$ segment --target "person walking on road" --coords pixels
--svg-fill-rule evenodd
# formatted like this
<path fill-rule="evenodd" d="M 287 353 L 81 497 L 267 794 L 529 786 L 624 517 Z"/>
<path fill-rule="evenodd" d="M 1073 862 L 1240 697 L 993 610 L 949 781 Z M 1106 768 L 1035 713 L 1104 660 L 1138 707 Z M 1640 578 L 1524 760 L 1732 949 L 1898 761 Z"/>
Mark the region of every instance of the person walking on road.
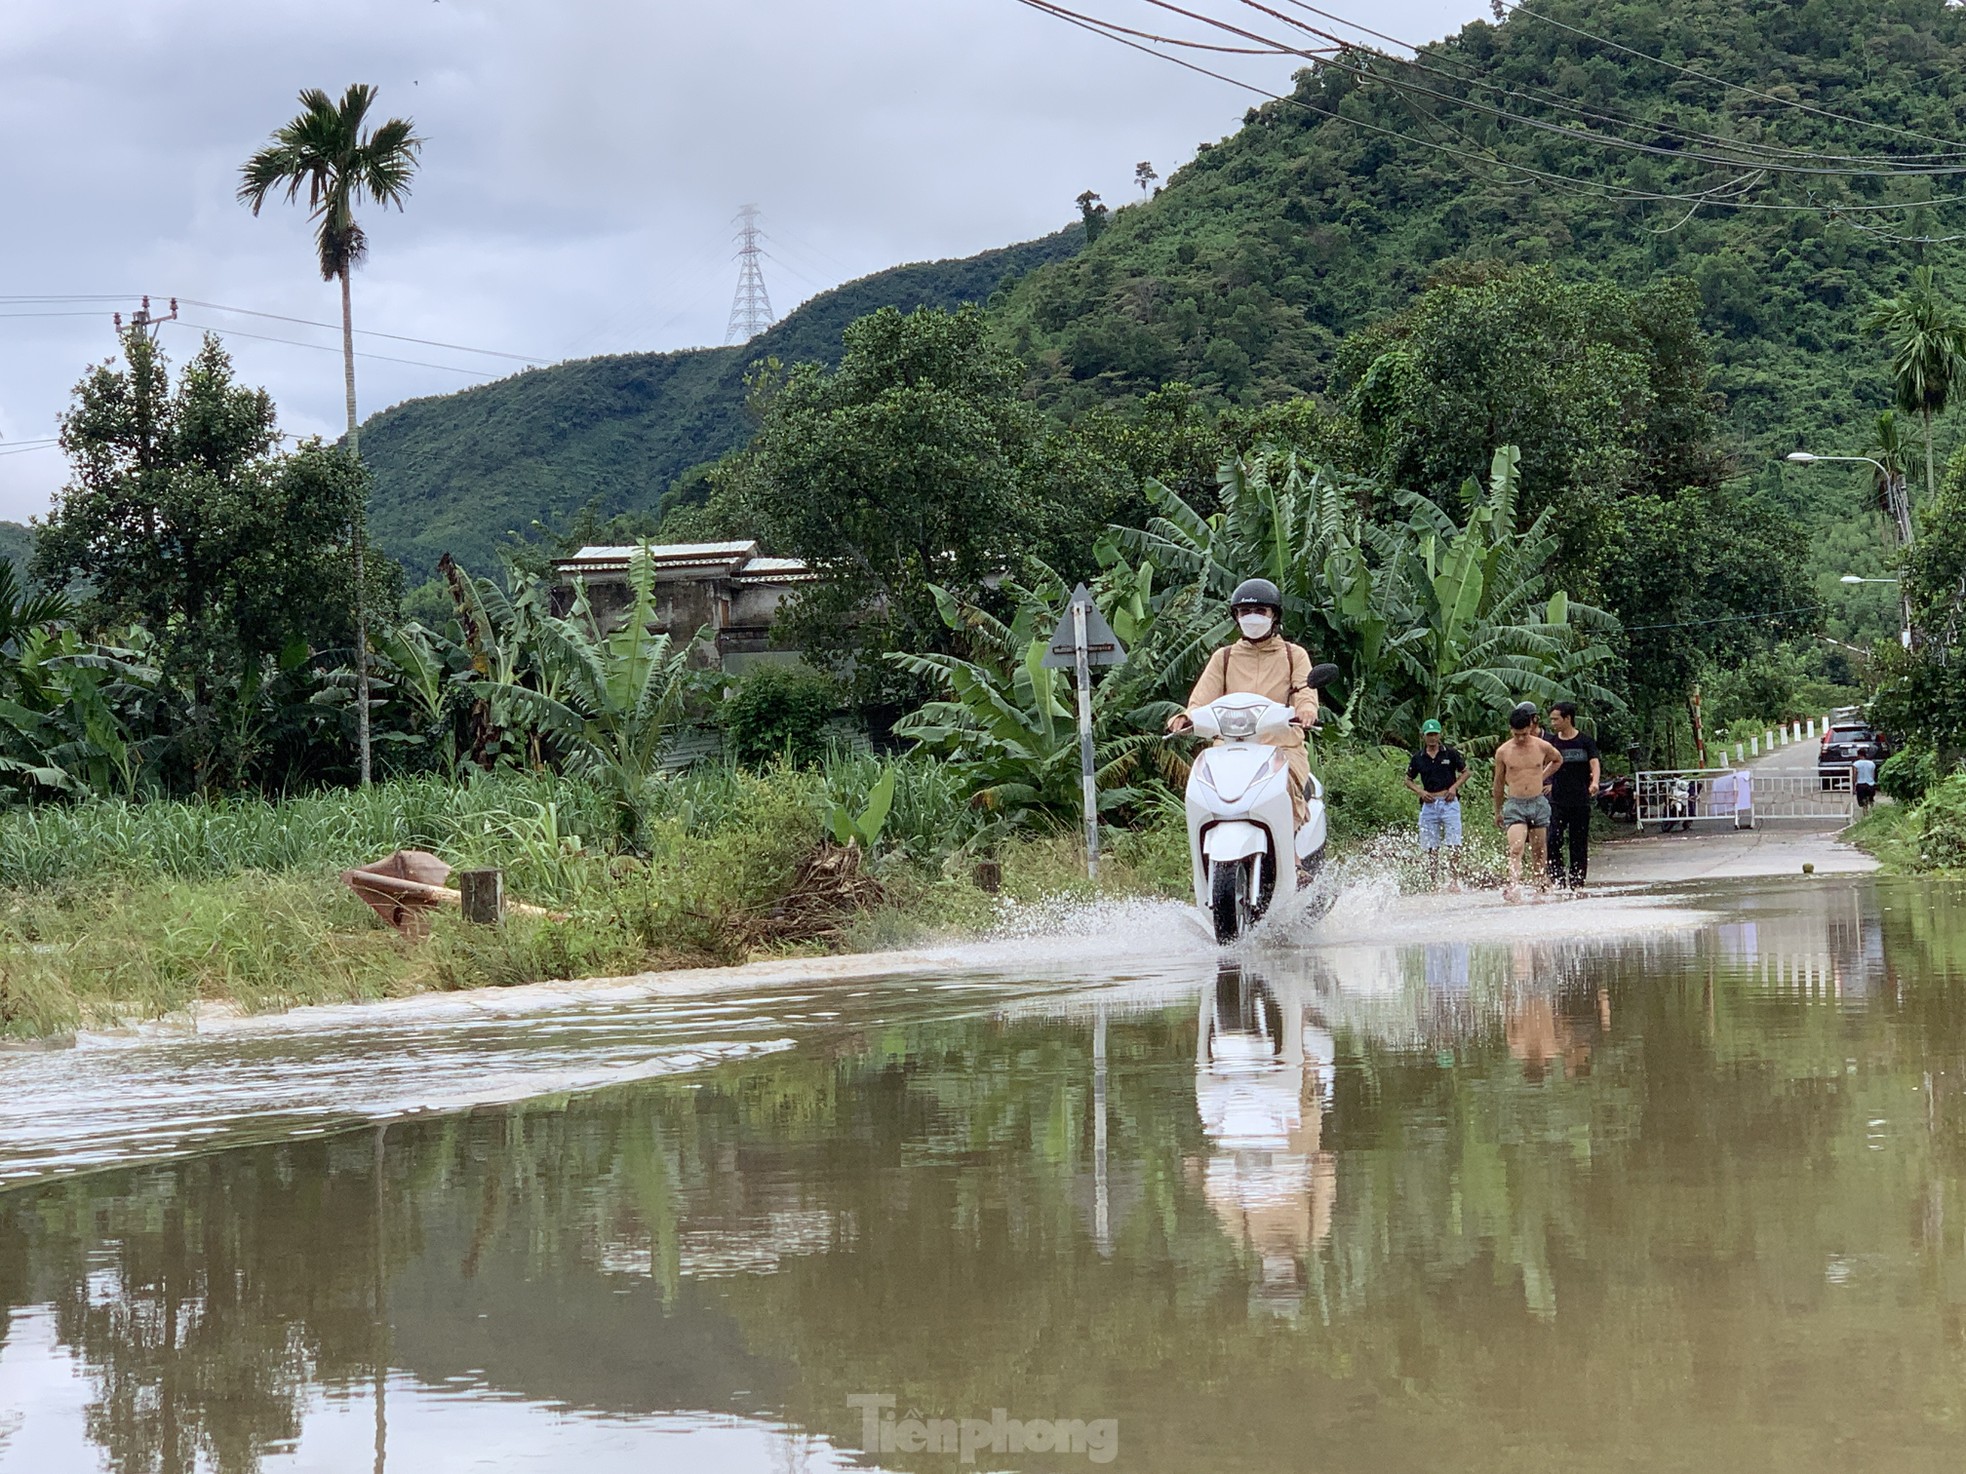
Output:
<path fill-rule="evenodd" d="M 1877 788 L 1877 764 L 1870 749 L 1864 749 L 1852 764 L 1853 789 L 1858 807 L 1866 811 L 1870 809 L 1875 799 Z"/>
<path fill-rule="evenodd" d="M 1503 895 L 1512 902 L 1520 899 L 1525 846 L 1529 849 L 1532 880 L 1539 892 L 1548 888 L 1546 842 L 1552 807 L 1544 790 L 1550 778 L 1563 764 L 1563 756 L 1538 734 L 1538 713 L 1532 704 L 1522 703 L 1509 716 L 1510 736 L 1498 746 L 1494 759 L 1493 799 L 1496 824 L 1506 830 L 1508 846 L 1508 878 Z"/>
<path fill-rule="evenodd" d="M 1444 743 L 1442 724 L 1430 718 L 1421 725 L 1421 747 L 1412 756 L 1406 778 L 1406 786 L 1421 798 L 1418 824 L 1420 845 L 1426 857 L 1429 885 L 1440 887 L 1443 850 L 1449 889 L 1458 889 L 1458 856 L 1463 841 L 1461 808 L 1458 795 L 1469 771 L 1462 753 Z"/>
<path fill-rule="evenodd" d="M 1594 740 L 1577 728 L 1575 702 L 1562 701 L 1552 704 L 1549 742 L 1563 758 L 1563 763 L 1549 782 L 1551 814 L 1548 842 L 1548 872 L 1551 883 L 1574 889 L 1583 886 L 1587 879 L 1590 824 L 1601 777 L 1600 751 Z M 1566 843 L 1568 848 L 1567 872 L 1564 861 Z"/>

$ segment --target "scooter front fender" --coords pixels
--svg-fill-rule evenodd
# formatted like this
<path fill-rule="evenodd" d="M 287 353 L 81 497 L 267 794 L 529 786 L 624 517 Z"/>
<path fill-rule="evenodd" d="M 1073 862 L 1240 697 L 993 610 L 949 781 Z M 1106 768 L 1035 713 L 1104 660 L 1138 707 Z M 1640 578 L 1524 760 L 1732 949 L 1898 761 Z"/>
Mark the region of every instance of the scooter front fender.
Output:
<path fill-rule="evenodd" d="M 1227 862 L 1267 853 L 1269 846 L 1268 831 L 1255 823 L 1244 821 L 1224 821 L 1212 825 L 1203 836 L 1202 847 L 1204 857 L 1211 862 Z"/>

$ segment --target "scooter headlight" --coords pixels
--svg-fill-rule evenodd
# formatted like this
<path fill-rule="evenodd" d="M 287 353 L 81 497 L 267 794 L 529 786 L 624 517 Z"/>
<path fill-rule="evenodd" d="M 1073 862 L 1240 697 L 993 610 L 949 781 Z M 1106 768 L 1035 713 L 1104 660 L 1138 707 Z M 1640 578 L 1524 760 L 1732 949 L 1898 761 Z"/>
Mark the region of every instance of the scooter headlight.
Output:
<path fill-rule="evenodd" d="M 1218 720 L 1219 729 L 1224 737 L 1242 739 L 1254 737 L 1257 727 L 1257 718 L 1254 712 L 1246 710 L 1233 710 L 1220 713 Z"/>

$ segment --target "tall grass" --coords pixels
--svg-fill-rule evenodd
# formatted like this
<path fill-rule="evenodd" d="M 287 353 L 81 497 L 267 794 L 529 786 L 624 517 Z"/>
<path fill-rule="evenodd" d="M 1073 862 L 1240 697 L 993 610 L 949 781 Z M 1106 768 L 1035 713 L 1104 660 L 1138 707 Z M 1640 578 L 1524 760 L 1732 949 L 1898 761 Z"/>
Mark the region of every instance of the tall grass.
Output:
<path fill-rule="evenodd" d="M 455 863 L 501 864 L 514 871 L 514 885 L 538 880 L 562 889 L 567 856 L 604 851 L 616 830 L 608 796 L 588 783 L 548 775 L 498 774 L 456 784 L 436 777 L 396 780 L 359 791 L 335 790 L 287 797 L 133 802 L 108 798 L 0 811 L 0 888 L 36 888 L 112 878 L 218 879 L 250 872 L 331 874 L 405 848 L 427 849 Z M 860 804 L 881 773 L 879 759 L 838 757 L 819 770 L 774 769 L 760 775 L 720 763 L 704 764 L 649 787 L 644 821 L 675 839 L 717 833 L 743 818 L 760 783 L 803 798 L 818 814 L 828 803 Z M 902 760 L 887 838 L 919 856 L 956 846 L 975 829 L 975 820 L 947 768 L 926 761 Z"/>
<path fill-rule="evenodd" d="M 605 800 L 594 790 L 561 779 L 502 776 L 458 786 L 433 778 L 394 781 L 361 791 L 332 791 L 284 798 L 130 802 L 113 799 L 10 809 L 0 815 L 0 887 L 44 887 L 82 879 L 131 878 L 216 879 L 248 872 L 332 872 L 381 857 L 398 848 L 420 848 L 451 856 L 483 829 L 551 806 L 579 831 L 605 833 L 608 821 Z"/>

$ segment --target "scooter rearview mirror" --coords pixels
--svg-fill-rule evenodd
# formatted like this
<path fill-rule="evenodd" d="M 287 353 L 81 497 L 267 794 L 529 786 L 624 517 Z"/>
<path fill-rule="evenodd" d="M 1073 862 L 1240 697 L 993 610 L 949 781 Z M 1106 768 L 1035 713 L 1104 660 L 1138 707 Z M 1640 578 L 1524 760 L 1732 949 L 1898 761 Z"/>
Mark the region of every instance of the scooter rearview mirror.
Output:
<path fill-rule="evenodd" d="M 1322 663 L 1312 667 L 1305 682 L 1310 689 L 1321 689 L 1341 674 L 1340 667 L 1331 663 Z"/>

